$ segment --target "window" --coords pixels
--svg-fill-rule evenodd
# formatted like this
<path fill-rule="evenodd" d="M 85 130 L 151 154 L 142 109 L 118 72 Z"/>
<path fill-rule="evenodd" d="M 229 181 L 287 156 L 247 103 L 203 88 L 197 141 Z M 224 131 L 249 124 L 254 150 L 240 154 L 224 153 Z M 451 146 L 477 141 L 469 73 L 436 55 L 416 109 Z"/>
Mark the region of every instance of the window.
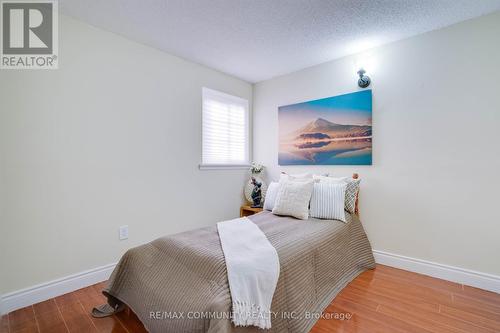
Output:
<path fill-rule="evenodd" d="M 244 99 L 206 88 L 202 88 L 202 93 L 202 157 L 202 165 L 199 167 L 203 169 L 218 168 L 244 168 L 248 167 L 249 161 L 249 121 L 248 101 Z"/>

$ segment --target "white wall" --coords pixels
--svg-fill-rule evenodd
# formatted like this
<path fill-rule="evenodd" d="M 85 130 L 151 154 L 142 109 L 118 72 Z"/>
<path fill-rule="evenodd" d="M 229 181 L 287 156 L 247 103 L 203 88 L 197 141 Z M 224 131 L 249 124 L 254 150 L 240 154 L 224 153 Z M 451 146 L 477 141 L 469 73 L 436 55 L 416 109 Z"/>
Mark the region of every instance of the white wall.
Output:
<path fill-rule="evenodd" d="M 242 199 L 242 188 L 247 175 L 245 170 L 221 171 L 199 171 L 198 166 L 201 159 L 201 88 L 205 86 L 252 100 L 252 85 L 199 65 L 191 63 L 63 16 L 60 20 L 60 70 L 0 71 L 0 219 L 0 294 L 12 291 L 117 261 L 126 249 L 164 235 L 211 224 L 221 219 L 237 217 Z M 129 225 L 130 239 L 121 243 L 118 239 L 119 225 Z"/>
<path fill-rule="evenodd" d="M 500 213 L 498 206 L 500 179 L 497 174 L 500 169 L 500 151 L 498 133 L 500 122 L 500 73 L 499 58 L 500 13 L 488 16 L 391 44 L 360 55 L 344 58 L 256 84 L 254 91 L 254 159 L 266 165 L 269 178 L 277 178 L 280 171 L 295 172 L 307 171 L 349 175 L 354 171 L 360 173 L 362 184 L 360 203 L 361 217 L 374 249 L 492 274 L 500 275 Z M 278 150 L 277 139 L 278 133 L 277 106 L 357 91 L 355 62 L 367 56 L 376 65 L 368 69 L 373 81 L 373 166 L 351 167 L 332 166 L 294 167 L 278 167 L 277 162 Z"/>

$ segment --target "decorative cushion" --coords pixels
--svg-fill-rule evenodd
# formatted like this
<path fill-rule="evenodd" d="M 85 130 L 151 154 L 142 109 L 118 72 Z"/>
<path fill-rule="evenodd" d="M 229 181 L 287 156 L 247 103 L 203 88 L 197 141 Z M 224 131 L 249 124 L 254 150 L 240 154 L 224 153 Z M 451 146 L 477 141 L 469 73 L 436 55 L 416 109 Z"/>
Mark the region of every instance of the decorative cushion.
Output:
<path fill-rule="evenodd" d="M 355 212 L 355 206 L 357 195 L 359 191 L 360 183 L 361 179 L 355 179 L 348 177 L 334 177 L 316 176 L 315 179 L 320 181 L 320 183 L 330 182 L 331 183 L 347 183 L 346 189 L 345 200 L 345 208 L 348 212 L 353 213 Z"/>
<path fill-rule="evenodd" d="M 345 198 L 347 183 L 342 183 L 324 182 L 322 183 L 314 183 L 311 199 L 310 208 L 310 216 L 315 218 L 326 219 L 339 220 L 343 222 L 346 222 L 344 206 L 345 206 Z"/>
<path fill-rule="evenodd" d="M 274 207 L 276 198 L 279 188 L 279 183 L 277 182 L 271 182 L 268 187 L 267 190 L 264 203 L 263 209 L 266 210 L 272 211 Z"/>
<path fill-rule="evenodd" d="M 318 182 L 332 182 L 336 183 L 341 182 L 346 182 L 351 178 L 347 177 L 332 177 L 325 175 L 313 175 L 313 179 Z"/>
<path fill-rule="evenodd" d="M 349 179 L 347 182 L 345 200 L 345 208 L 348 212 L 353 213 L 355 212 L 355 207 L 357 195 L 359 191 L 360 185 L 360 179 Z"/>
<path fill-rule="evenodd" d="M 309 173 L 297 174 L 291 174 L 281 173 L 280 176 L 280 182 L 283 181 L 305 181 L 305 182 L 309 181 L 313 179 L 313 175 Z"/>
<path fill-rule="evenodd" d="M 282 215 L 295 217 L 299 219 L 307 219 L 309 215 L 309 204 L 313 188 L 313 183 L 312 179 L 308 181 L 280 181 L 279 189 L 276 198 L 274 207 L 271 213 L 278 215 Z"/>

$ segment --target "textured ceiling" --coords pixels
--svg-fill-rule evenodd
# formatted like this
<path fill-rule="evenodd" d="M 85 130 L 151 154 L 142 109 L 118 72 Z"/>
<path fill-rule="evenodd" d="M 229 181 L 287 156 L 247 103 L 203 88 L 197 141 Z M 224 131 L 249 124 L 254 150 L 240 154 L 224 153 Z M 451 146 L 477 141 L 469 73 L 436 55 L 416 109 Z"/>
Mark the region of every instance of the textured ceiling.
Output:
<path fill-rule="evenodd" d="M 195 62 L 208 66 L 251 82 L 256 82 L 355 53 L 393 41 L 401 39 L 489 13 L 500 9 L 500 0 L 59 0 L 61 12 L 93 25 Z"/>

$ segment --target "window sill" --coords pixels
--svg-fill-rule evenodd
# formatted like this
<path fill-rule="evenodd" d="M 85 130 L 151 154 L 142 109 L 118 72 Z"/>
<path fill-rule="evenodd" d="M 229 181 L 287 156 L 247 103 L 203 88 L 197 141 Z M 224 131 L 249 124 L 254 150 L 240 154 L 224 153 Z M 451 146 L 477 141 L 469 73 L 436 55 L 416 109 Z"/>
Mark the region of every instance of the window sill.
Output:
<path fill-rule="evenodd" d="M 221 165 L 213 164 L 200 164 L 199 167 L 200 170 L 242 170 L 246 169 L 247 170 L 249 169 L 251 165 L 249 164 L 225 164 Z"/>

